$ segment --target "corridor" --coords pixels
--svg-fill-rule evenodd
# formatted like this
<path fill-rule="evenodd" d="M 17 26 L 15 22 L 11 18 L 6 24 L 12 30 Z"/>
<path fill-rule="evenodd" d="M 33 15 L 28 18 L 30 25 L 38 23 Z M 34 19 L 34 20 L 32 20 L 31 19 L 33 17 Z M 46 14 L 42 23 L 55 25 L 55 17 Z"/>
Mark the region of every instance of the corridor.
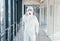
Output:
<path fill-rule="evenodd" d="M 46 41 L 44 40 L 48 41 L 52 41 L 51 40 L 47 34 L 48 33 L 44 33 L 46 32 L 41 29 L 39 32 L 38 36 L 36 38 L 37 40 L 35 41 Z M 21 28 L 17 34 L 16 39 L 15 37 L 14 41 L 23 41 L 23 30 L 22 32 Z M 42 28 L 43 28 L 43 27 L 42 26 Z"/>
<path fill-rule="evenodd" d="M 36 41 L 60 41 L 60 0 L 0 0 L 0 41 L 23 41 L 24 40 L 24 36 L 23 27 L 22 17 L 26 14 L 27 10 L 28 7 L 32 7 L 33 9 L 33 15 L 36 16 L 39 24 L 39 32 L 37 37 L 36 35 Z"/>

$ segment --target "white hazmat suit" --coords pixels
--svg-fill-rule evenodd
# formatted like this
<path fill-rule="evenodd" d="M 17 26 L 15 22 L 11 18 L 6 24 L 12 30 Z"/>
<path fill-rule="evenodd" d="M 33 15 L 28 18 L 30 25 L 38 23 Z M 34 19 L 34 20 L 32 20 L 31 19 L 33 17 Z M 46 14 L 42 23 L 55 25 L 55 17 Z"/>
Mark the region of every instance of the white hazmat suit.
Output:
<path fill-rule="evenodd" d="M 38 35 L 39 29 L 39 24 L 36 16 L 33 15 L 33 8 L 32 7 L 28 7 L 27 9 L 27 13 L 24 15 L 22 19 L 23 19 L 24 29 L 24 41 L 36 41 L 36 35 Z"/>

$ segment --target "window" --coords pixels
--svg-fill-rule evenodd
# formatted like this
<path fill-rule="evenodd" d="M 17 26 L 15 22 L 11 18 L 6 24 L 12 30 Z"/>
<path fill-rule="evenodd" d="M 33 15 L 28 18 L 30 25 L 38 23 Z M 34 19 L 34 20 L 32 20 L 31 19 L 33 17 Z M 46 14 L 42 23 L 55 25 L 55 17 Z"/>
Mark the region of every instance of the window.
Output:
<path fill-rule="evenodd" d="M 5 37 L 6 39 L 5 35 L 6 37 L 5 28 L 5 1 L 4 0 L 0 0 L 1 1 L 0 4 L 1 4 L 0 11 L 1 9 L 0 14 L 0 28 L 1 32 L 0 30 L 0 35 L 1 41 L 5 41 L 6 40 Z"/>
<path fill-rule="evenodd" d="M 22 4 L 20 0 L 18 0 L 19 1 L 19 3 L 16 3 L 16 0 L 0 0 L 0 4 L 2 5 L 0 7 L 1 10 L 0 10 L 0 39 L 1 41 L 13 41 L 14 37 L 16 36 L 16 34 L 19 28 L 21 27 L 17 27 L 17 23 L 19 24 L 21 16 L 22 17 Z M 20 4 L 21 3 L 21 4 Z M 18 4 L 18 5 L 17 4 Z M 17 8 L 18 7 L 18 8 Z M 21 8 L 21 9 L 20 9 Z"/>
<path fill-rule="evenodd" d="M 6 41 L 8 41 L 8 30 L 6 30 Z"/>
<path fill-rule="evenodd" d="M 11 41 L 13 40 L 13 26 L 11 26 Z"/>
<path fill-rule="evenodd" d="M 22 0 L 18 0 L 17 3 L 17 24 L 21 23 L 20 22 L 21 17 L 22 19 Z M 18 32 L 20 27 L 18 25 L 17 28 L 17 32 Z"/>
<path fill-rule="evenodd" d="M 1 13 L 0 13 L 0 18 L 3 20 L 0 20 L 0 26 L 2 27 L 0 28 L 1 29 L 1 33 L 3 33 L 1 34 L 1 41 L 5 41 L 5 40 L 8 41 L 8 40 L 10 41 L 13 40 L 13 30 L 15 30 L 15 35 L 16 35 L 16 0 L 14 0 L 14 4 L 13 4 L 13 0 L 2 0 L 1 3 L 3 5 L 1 6 L 1 11 L 0 11 Z M 15 26 L 15 27 L 14 27 L 15 29 L 13 29 L 13 26 Z M 13 7 L 14 6 L 14 7 Z M 14 9 L 14 10 L 13 9 Z M 13 25 L 14 24 L 14 25 Z M 3 39 L 3 40 L 2 40 Z"/>

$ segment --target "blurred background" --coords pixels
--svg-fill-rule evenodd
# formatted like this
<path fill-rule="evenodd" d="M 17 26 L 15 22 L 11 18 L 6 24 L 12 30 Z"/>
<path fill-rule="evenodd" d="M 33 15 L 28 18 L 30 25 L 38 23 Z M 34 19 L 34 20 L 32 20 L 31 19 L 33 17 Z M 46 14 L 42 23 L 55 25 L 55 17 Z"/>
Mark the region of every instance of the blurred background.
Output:
<path fill-rule="evenodd" d="M 22 20 L 21 22 L 22 18 L 21 20 L 22 16 L 26 13 L 26 10 L 28 6 L 32 6 L 34 10 L 34 15 L 38 18 L 39 24 L 39 30 L 40 28 L 39 32 L 39 36 L 38 36 L 36 41 L 46 41 L 44 40 L 49 41 L 60 41 L 60 0 L 0 0 L 0 41 L 23 41 L 23 37 L 22 24 Z"/>

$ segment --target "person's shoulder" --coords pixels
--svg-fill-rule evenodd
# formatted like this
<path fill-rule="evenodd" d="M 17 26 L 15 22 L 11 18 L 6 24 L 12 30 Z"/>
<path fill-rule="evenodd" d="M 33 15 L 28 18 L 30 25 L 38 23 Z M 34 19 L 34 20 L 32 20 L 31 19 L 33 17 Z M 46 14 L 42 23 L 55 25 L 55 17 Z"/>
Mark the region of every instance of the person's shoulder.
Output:
<path fill-rule="evenodd" d="M 23 14 L 22 19 L 25 23 L 26 18 L 25 14 L 24 16 Z"/>
<path fill-rule="evenodd" d="M 37 20 L 37 18 L 34 14 L 34 19 Z"/>
<path fill-rule="evenodd" d="M 24 20 L 25 16 L 25 15 L 23 15 L 22 17 Z"/>
<path fill-rule="evenodd" d="M 34 15 L 32 16 L 36 18 L 36 16 Z"/>

